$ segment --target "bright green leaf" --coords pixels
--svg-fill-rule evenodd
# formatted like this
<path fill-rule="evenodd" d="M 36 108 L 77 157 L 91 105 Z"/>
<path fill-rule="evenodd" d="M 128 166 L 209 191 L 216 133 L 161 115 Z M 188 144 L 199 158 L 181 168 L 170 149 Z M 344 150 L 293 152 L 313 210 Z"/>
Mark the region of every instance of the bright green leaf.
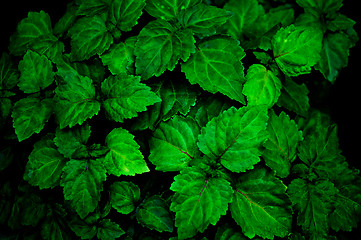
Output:
<path fill-rule="evenodd" d="M 260 161 L 259 157 L 261 153 L 259 149 L 260 145 L 266 140 L 267 135 L 265 131 L 268 119 L 266 107 L 245 107 L 238 109 L 232 107 L 215 118 L 214 118 L 203 128 L 199 137 L 198 146 L 201 151 L 207 156 L 221 162 L 222 165 L 233 172 L 244 172 L 249 169 L 252 169 L 255 164 Z"/>
<path fill-rule="evenodd" d="M 124 119 L 132 118 L 137 116 L 138 112 L 142 112 L 147 110 L 147 106 L 152 105 L 162 100 L 155 94 L 151 91 L 150 87 L 140 82 L 140 77 L 136 76 L 128 75 L 124 74 L 120 74 L 120 75 L 108 77 L 101 85 L 101 90 L 105 97 L 104 98 L 103 105 L 110 119 L 119 122 L 123 122 Z"/>
<path fill-rule="evenodd" d="M 195 167 L 183 169 L 181 173 L 175 177 L 170 189 L 175 192 L 170 208 L 171 211 L 176 212 L 175 219 L 175 226 L 177 227 L 178 239 L 186 239 L 195 236 L 197 232 L 202 232 L 210 225 L 208 224 L 216 225 L 222 214 L 225 215 L 228 209 L 228 205 L 232 200 L 233 191 L 229 182 L 222 178 L 210 178 L 200 169 Z"/>
<path fill-rule="evenodd" d="M 105 141 L 110 151 L 105 155 L 104 163 L 109 173 L 118 176 L 122 175 L 133 176 L 136 174 L 141 174 L 149 171 L 149 170 L 142 154 L 139 149 L 139 146 L 135 140 L 133 135 L 126 130 L 121 128 L 116 128 L 111 131 L 107 136 Z"/>
<path fill-rule="evenodd" d="M 323 35 L 321 30 L 315 28 L 307 27 L 296 27 L 293 25 L 291 25 L 286 28 L 281 28 L 274 36 L 272 41 L 273 53 L 277 64 L 283 73 L 289 76 L 297 76 L 301 74 L 307 74 L 311 72 L 311 67 L 315 65 L 320 59 L 320 55 L 322 47 L 322 43 Z"/>
<path fill-rule="evenodd" d="M 220 92 L 232 99 L 245 104 L 245 100 L 242 91 L 243 84 L 245 80 L 243 70 L 243 66 L 240 60 L 245 56 L 243 49 L 239 46 L 239 42 L 233 39 L 226 37 L 221 37 L 217 37 L 205 40 L 197 45 L 197 50 L 186 63 L 182 63 L 182 70 L 191 84 L 198 84 L 205 90 L 212 93 Z"/>
<path fill-rule="evenodd" d="M 283 237 L 287 236 L 291 232 L 292 214 L 291 203 L 286 193 L 286 186 L 270 172 L 262 168 L 258 168 L 241 176 L 238 180 L 234 192 L 233 201 L 230 205 L 230 209 L 232 216 L 240 227 L 241 226 L 243 232 L 247 237 L 252 238 L 256 235 L 260 236 L 264 238 L 272 239 L 276 236 Z"/>

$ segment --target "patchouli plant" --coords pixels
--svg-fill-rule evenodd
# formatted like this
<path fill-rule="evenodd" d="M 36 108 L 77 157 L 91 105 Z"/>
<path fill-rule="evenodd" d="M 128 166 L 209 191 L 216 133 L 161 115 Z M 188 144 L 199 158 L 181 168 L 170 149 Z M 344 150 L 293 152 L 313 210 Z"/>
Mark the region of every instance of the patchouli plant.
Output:
<path fill-rule="evenodd" d="M 0 56 L 0 128 L 1 134 L 0 157 L 0 209 L 1 239 L 44 239 L 49 240 L 92 239 L 109 240 L 116 239 L 165 240 L 199 239 L 206 240 L 284 239 L 295 240 L 352 239 L 349 232 L 355 231 L 361 214 L 361 180 L 359 171 L 349 166 L 341 152 L 336 125 L 327 112 L 311 104 L 323 100 L 322 94 L 312 90 L 315 84 L 333 85 L 342 69 L 348 65 L 349 51 L 358 41 L 353 20 L 342 14 L 342 0 L 75 0 L 68 4 L 65 14 L 54 23 L 45 11 L 32 11 L 19 23 L 10 38 L 8 50 Z"/>

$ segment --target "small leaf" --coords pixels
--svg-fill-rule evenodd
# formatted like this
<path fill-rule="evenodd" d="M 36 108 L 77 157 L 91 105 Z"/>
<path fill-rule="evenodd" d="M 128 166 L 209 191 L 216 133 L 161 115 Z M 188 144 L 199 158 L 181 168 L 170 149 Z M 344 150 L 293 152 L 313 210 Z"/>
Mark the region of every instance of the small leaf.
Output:
<path fill-rule="evenodd" d="M 173 19 L 177 17 L 181 10 L 183 10 L 191 7 L 197 4 L 203 2 L 200 0 L 180 0 L 182 1 L 174 0 L 147 0 L 146 11 L 152 16 L 156 18 L 160 18 L 168 21 Z"/>
<path fill-rule="evenodd" d="M 152 196 L 145 201 L 141 206 L 138 211 L 136 216 L 139 223 L 148 228 L 160 232 L 166 231 L 167 232 L 173 232 L 173 221 L 169 211 L 169 207 L 163 199 L 159 196 Z"/>
<path fill-rule="evenodd" d="M 19 70 L 21 74 L 20 76 L 18 85 L 21 90 L 26 93 L 34 93 L 44 89 L 54 82 L 54 74 L 52 70 L 53 68 L 52 63 L 48 60 L 46 56 L 39 54 L 30 50 L 28 50 L 24 57 L 19 63 Z"/>
<path fill-rule="evenodd" d="M 113 240 L 118 238 L 124 234 L 126 233 L 119 227 L 119 225 L 113 222 L 109 219 L 104 219 L 99 222 L 100 227 L 98 228 L 97 237 L 98 239 L 103 240 Z"/>
<path fill-rule="evenodd" d="M 19 78 L 19 74 L 14 63 L 11 60 L 10 56 L 5 52 L 3 52 L 0 59 L 0 91 L 4 89 L 8 89 L 8 90 L 13 88 L 18 84 Z"/>
<path fill-rule="evenodd" d="M 111 131 L 106 138 L 105 142 L 109 149 L 109 151 L 105 157 L 104 163 L 109 173 L 118 176 L 122 175 L 133 176 L 136 174 L 141 174 L 149 171 L 149 170 L 142 154 L 139 149 L 139 146 L 135 140 L 133 135 L 126 130 L 121 128 L 116 128 Z"/>
<path fill-rule="evenodd" d="M 140 196 L 140 190 L 138 186 L 131 182 L 127 182 L 123 181 L 121 182 L 115 182 L 111 185 L 109 190 L 110 198 L 111 203 L 113 208 L 117 210 L 120 213 L 124 214 L 128 214 L 135 210 L 135 203 L 139 200 Z"/>

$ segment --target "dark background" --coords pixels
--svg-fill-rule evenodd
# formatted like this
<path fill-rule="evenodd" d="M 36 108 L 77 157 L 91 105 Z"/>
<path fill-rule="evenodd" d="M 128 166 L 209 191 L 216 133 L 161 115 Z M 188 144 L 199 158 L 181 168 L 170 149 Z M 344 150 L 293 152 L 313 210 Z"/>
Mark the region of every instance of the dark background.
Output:
<path fill-rule="evenodd" d="M 349 163 L 356 168 L 361 169 L 361 158 L 359 157 L 361 148 L 361 134 L 360 127 L 361 111 L 360 100 L 361 94 L 360 89 L 361 73 L 360 75 L 361 65 L 360 57 L 361 55 L 361 42 L 358 42 L 356 46 L 350 50 L 349 64 L 348 67 L 342 70 L 335 84 L 330 87 L 330 93 L 327 99 L 324 103 L 330 107 L 332 120 L 338 124 L 338 130 L 341 148 Z M 26 17 L 29 11 L 38 11 L 43 10 L 49 14 L 53 24 L 65 13 L 66 5 L 71 0 L 56 0 L 46 1 L 42 0 L 22 1 L 11 0 L 13 1 L 1 1 L 0 8 L 0 19 L 1 47 L 0 52 L 7 51 L 8 41 L 9 37 L 15 30 L 18 22 L 22 19 Z M 360 6 L 357 1 L 344 0 L 344 5 L 341 9 L 341 12 L 357 22 L 355 28 L 359 36 L 361 35 L 361 27 Z"/>

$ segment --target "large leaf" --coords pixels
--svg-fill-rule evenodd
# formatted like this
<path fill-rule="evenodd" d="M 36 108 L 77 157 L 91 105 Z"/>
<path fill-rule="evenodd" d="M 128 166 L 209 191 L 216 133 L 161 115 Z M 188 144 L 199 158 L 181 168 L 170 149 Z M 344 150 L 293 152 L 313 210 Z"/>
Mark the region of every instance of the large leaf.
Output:
<path fill-rule="evenodd" d="M 291 164 L 295 159 L 296 157 L 298 143 L 303 140 L 302 136 L 302 132 L 298 130 L 296 123 L 283 111 L 278 117 L 272 110 L 270 117 L 269 122 L 267 126 L 267 131 L 269 134 L 269 139 L 262 145 L 266 148 L 263 152 L 263 157 L 265 161 L 267 166 L 268 166 L 275 171 L 276 175 L 283 178 L 288 176 L 290 172 Z"/>
<path fill-rule="evenodd" d="M 147 110 L 147 106 L 149 106 L 161 101 L 161 100 L 155 93 L 151 91 L 150 87 L 140 82 L 140 77 L 129 75 L 123 74 L 115 76 L 111 76 L 105 80 L 101 85 L 101 90 L 105 97 L 103 105 L 110 119 L 115 120 L 113 121 L 121 122 L 126 119 L 138 116 L 138 112 L 142 112 Z"/>
<path fill-rule="evenodd" d="M 247 70 L 247 81 L 244 86 L 243 90 L 243 94 L 247 97 L 247 105 L 251 106 L 252 105 L 266 105 L 270 108 L 276 103 L 281 93 L 282 84 L 280 80 L 273 72 L 262 65 L 258 64 L 254 64 Z"/>
<path fill-rule="evenodd" d="M 89 213 L 94 211 L 97 206 L 100 199 L 100 194 L 103 189 L 103 183 L 106 179 L 106 170 L 103 166 L 100 161 L 94 160 L 83 161 L 77 160 L 70 160 L 64 168 L 64 172 L 61 180 L 61 184 L 64 188 L 63 191 L 65 200 L 70 200 L 70 205 L 78 214 L 81 218 L 85 218 Z"/>
<path fill-rule="evenodd" d="M 323 47 L 321 53 L 321 59 L 314 68 L 318 70 L 324 75 L 324 77 L 332 83 L 334 83 L 341 69 L 347 66 L 348 64 L 349 49 L 351 48 L 352 44 L 349 38 L 345 33 L 340 32 L 338 33 L 331 33 L 326 36 L 323 41 Z"/>
<path fill-rule="evenodd" d="M 176 116 L 169 121 L 160 123 L 149 142 L 150 148 L 150 153 L 149 160 L 156 166 L 156 170 L 165 171 L 178 171 L 188 166 L 190 161 L 198 156 L 199 152 L 196 143 L 199 132 L 199 127 L 193 119 Z"/>
<path fill-rule="evenodd" d="M 232 107 L 215 118 L 214 118 L 203 128 L 199 138 L 198 147 L 205 155 L 220 162 L 226 168 L 234 172 L 244 172 L 249 169 L 252 169 L 255 164 L 260 161 L 259 157 L 261 153 L 259 149 L 260 145 L 265 141 L 267 136 L 266 131 L 265 132 L 268 118 L 267 113 L 267 109 L 263 107 L 245 107 L 238 109 Z"/>
<path fill-rule="evenodd" d="M 160 232 L 166 231 L 167 232 L 173 232 L 173 220 L 171 216 L 169 211 L 169 207 L 163 199 L 159 196 L 152 196 L 145 201 L 141 206 L 138 211 L 136 216 L 139 223 L 148 228 Z"/>
<path fill-rule="evenodd" d="M 179 59 L 181 58 L 185 61 L 195 49 L 194 39 L 190 30 L 185 32 L 177 30 L 173 25 L 166 21 L 161 19 L 158 19 L 147 24 L 141 31 L 138 36 L 138 39 L 135 50 L 136 60 L 135 64 L 136 68 L 136 73 L 142 76 L 142 79 L 146 80 L 153 76 L 160 76 L 165 70 L 173 70 Z"/>
<path fill-rule="evenodd" d="M 26 52 L 26 50 L 39 40 L 40 37 L 52 34 L 52 28 L 50 18 L 48 14 L 43 11 L 38 12 L 29 12 L 28 17 L 24 19 L 18 24 L 16 33 L 11 36 L 10 41 L 9 47 L 10 53 L 14 55 L 19 56 Z"/>
<path fill-rule="evenodd" d="M 113 38 L 110 33 L 109 33 L 104 20 L 98 15 L 91 17 L 85 17 L 81 18 L 69 29 L 68 33 L 71 38 L 71 56 L 73 60 L 82 61 L 90 58 L 95 55 L 100 55 L 110 47 L 113 42 Z"/>
<path fill-rule="evenodd" d="M 311 67 L 315 65 L 320 59 L 320 55 L 322 47 L 322 43 L 323 35 L 322 31 L 316 28 L 297 26 L 291 25 L 285 28 L 281 28 L 274 36 L 272 41 L 273 53 L 277 64 L 282 71 L 284 73 L 289 76 L 297 76 L 301 74 L 307 74 L 311 72 Z"/>
<path fill-rule="evenodd" d="M 120 213 L 124 214 L 128 214 L 132 212 L 135 208 L 138 201 L 140 197 L 140 190 L 138 186 L 131 182 L 121 181 L 123 182 L 115 182 L 111 185 L 109 190 L 110 200 L 111 203 L 113 208 L 115 209 Z"/>
<path fill-rule="evenodd" d="M 195 236 L 197 232 L 202 232 L 207 228 L 209 224 L 216 225 L 221 216 L 226 214 L 228 207 L 228 203 L 232 202 L 232 196 L 233 192 L 229 182 L 222 178 L 209 178 L 205 172 L 198 168 L 194 167 L 190 168 L 185 168 L 180 174 L 175 177 L 175 181 L 171 185 L 170 189 L 175 192 L 170 208 L 170 210 L 176 212 L 175 221 L 175 226 L 177 227 L 178 239 L 184 239 Z"/>
<path fill-rule="evenodd" d="M 182 63 L 182 70 L 191 84 L 199 84 L 203 89 L 212 93 L 220 92 L 232 99 L 245 104 L 245 100 L 242 91 L 242 86 L 245 80 L 243 70 L 243 66 L 240 60 L 245 56 L 243 49 L 239 46 L 239 42 L 231 38 L 218 36 L 219 37 L 210 38 L 203 41 L 197 45 L 197 50 L 186 63 Z"/>
<path fill-rule="evenodd" d="M 14 104 L 13 113 L 12 111 L 13 124 L 15 131 L 19 141 L 20 142 L 30 137 L 35 133 L 38 133 L 44 128 L 45 124 L 49 119 L 52 113 L 52 106 L 53 102 L 52 99 L 45 99 L 41 100 L 37 98 L 28 97 L 19 100 Z"/>
<path fill-rule="evenodd" d="M 145 4 L 145 0 L 115 0 L 111 2 L 111 4 L 110 9 L 108 17 L 108 24 L 122 31 L 130 31 L 137 23 L 138 18 L 142 15 L 142 9 L 144 8 Z"/>
<path fill-rule="evenodd" d="M 90 78 L 81 76 L 72 70 L 71 69 L 69 73 L 67 70 L 60 70 L 60 75 L 64 78 L 64 83 L 60 84 L 55 91 L 56 95 L 55 98 L 57 102 L 55 109 L 56 114 L 59 121 L 60 127 L 62 129 L 68 126 L 71 127 L 75 126 L 77 124 L 81 124 L 87 119 L 92 117 L 98 113 L 100 109 L 100 104 L 95 98 L 95 89 Z"/>
<path fill-rule="evenodd" d="M 216 27 L 217 27 L 225 23 L 228 19 L 232 17 L 232 13 L 228 11 L 212 6 L 208 6 L 204 4 L 198 4 L 186 10 L 181 12 L 178 18 L 179 21 L 183 27 L 191 29 L 193 33 L 202 35 L 203 36 L 207 36 L 212 35 L 216 33 Z"/>
<path fill-rule="evenodd" d="M 121 128 L 116 128 L 111 131 L 107 136 L 105 142 L 109 149 L 109 151 L 105 157 L 104 163 L 109 173 L 117 176 L 124 175 L 133 176 L 136 174 L 141 174 L 149 171 L 149 170 L 142 154 L 139 149 L 139 146 L 135 140 L 133 135 L 126 130 Z"/>
<path fill-rule="evenodd" d="M 19 63 L 18 67 L 21 74 L 18 85 L 21 90 L 26 93 L 34 93 L 44 89 L 54 82 L 54 72 L 52 71 L 53 67 L 51 61 L 48 60 L 46 56 L 37 54 L 39 53 L 28 50 L 24 57 Z"/>
<path fill-rule="evenodd" d="M 283 237 L 287 236 L 291 232 L 292 214 L 291 203 L 286 194 L 286 186 L 270 172 L 262 168 L 258 168 L 243 175 L 238 179 L 234 193 L 233 201 L 230 205 L 232 216 L 241 227 L 243 232 L 247 237 L 252 238 L 256 235 L 258 235 L 264 238 L 272 239 L 276 236 Z"/>
<path fill-rule="evenodd" d="M 33 150 L 29 156 L 29 159 L 26 165 L 24 176 L 24 179 L 34 186 L 39 186 L 40 189 L 47 188 L 52 188 L 58 186 L 60 182 L 60 178 L 64 167 L 66 162 L 63 156 L 57 151 L 56 147 L 51 139 L 44 138 L 35 144 Z"/>
<path fill-rule="evenodd" d="M 189 8 L 197 4 L 203 2 L 200 0 L 147 0 L 146 10 L 150 15 L 154 17 L 159 18 L 166 20 L 171 20 L 177 17 L 179 14 L 181 10 Z"/>

